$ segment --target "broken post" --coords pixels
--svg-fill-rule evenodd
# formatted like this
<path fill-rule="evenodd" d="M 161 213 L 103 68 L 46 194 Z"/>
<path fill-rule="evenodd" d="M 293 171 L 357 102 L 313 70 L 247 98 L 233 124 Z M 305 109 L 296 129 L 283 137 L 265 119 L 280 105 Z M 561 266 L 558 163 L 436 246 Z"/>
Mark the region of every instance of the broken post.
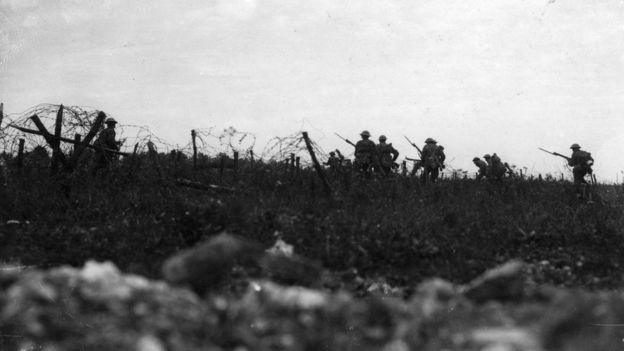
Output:
<path fill-rule="evenodd" d="M 74 142 L 72 155 L 74 154 L 79 146 L 81 139 L 81 135 L 77 133 L 76 133 L 74 137 Z"/>
<path fill-rule="evenodd" d="M 254 161 L 254 153 L 252 149 L 249 150 L 251 164 L 253 165 Z"/>
<path fill-rule="evenodd" d="M 69 161 L 70 167 L 75 167 L 81 155 L 87 147 L 91 146 L 90 144 L 92 140 L 98 133 L 106 117 L 106 113 L 99 111 L 97 116 L 90 130 L 80 144 L 75 147 L 75 152 L 71 157 Z"/>
<path fill-rule="evenodd" d="M 327 195 L 331 195 L 331 189 L 327 180 L 324 173 L 323 169 L 319 163 L 313 150 L 312 145 L 307 132 L 306 131 L 302 132 L 302 133 L 307 149 L 310 154 L 314 167 L 323 185 L 324 190 Z"/>
<path fill-rule="evenodd" d="M 193 151 L 193 168 L 196 169 L 197 169 L 197 156 L 196 137 L 196 132 L 193 128 L 193 130 L 191 130 L 192 143 Z"/>
<path fill-rule="evenodd" d="M 66 168 L 70 168 L 65 157 L 60 151 L 55 149 L 57 149 L 55 137 L 49 133 L 40 119 L 35 113 L 31 118 L 31 119 L 35 124 L 39 130 L 39 131 L 46 141 L 53 149 L 54 152 L 56 152 L 56 157 Z"/>
<path fill-rule="evenodd" d="M 25 140 L 22 138 L 20 138 L 19 141 L 18 151 L 17 160 L 17 166 L 18 168 L 22 168 L 23 164 L 24 154 L 24 150 Z"/>

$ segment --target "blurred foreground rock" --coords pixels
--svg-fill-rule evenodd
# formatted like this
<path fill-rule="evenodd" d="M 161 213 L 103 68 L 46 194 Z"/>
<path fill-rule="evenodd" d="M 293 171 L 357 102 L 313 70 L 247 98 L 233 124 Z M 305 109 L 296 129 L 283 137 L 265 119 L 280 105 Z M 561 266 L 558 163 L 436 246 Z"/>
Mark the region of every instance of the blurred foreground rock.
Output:
<path fill-rule="evenodd" d="M 357 299 L 349 292 L 341 290 L 334 292 L 299 286 L 283 286 L 269 280 L 250 280 L 243 295 L 235 295 L 213 291 L 200 298 L 189 289 L 172 287 L 164 282 L 121 273 L 112 263 L 87 262 L 83 268 L 60 267 L 48 270 L 8 270 L 0 286 L 0 350 L 134 350 L 149 351 L 172 350 L 370 350 L 397 351 L 420 350 L 522 351 L 575 350 L 622 350 L 622 328 L 617 326 L 624 321 L 624 294 L 617 292 L 593 293 L 552 289 L 550 299 L 536 300 L 514 292 L 520 291 L 515 284 L 507 285 L 511 290 L 505 291 L 503 281 L 518 282 L 516 263 L 493 270 L 466 286 L 458 286 L 437 278 L 418 284 L 413 296 L 406 300 L 387 294 L 374 294 L 367 298 Z"/>
<path fill-rule="evenodd" d="M 222 233 L 192 248 L 183 251 L 169 258 L 163 265 L 163 276 L 167 282 L 177 285 L 186 285 L 192 287 L 197 293 L 202 294 L 211 289 L 215 288 L 226 279 L 235 265 L 252 266 L 260 268 L 264 277 L 270 278 L 280 283 L 291 285 L 314 286 L 319 284 L 323 270 L 320 264 L 295 254 L 294 248 L 280 239 L 276 241 L 275 245 L 267 250 L 261 250 L 259 244 L 249 242 L 226 233 Z"/>

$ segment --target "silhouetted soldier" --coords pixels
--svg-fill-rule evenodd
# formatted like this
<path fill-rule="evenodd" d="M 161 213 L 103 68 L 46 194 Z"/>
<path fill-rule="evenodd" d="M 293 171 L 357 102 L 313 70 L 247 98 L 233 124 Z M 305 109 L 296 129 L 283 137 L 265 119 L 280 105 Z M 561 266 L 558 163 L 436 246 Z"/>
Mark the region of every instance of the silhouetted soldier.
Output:
<path fill-rule="evenodd" d="M 573 168 L 574 183 L 575 185 L 577 196 L 583 196 L 584 198 L 585 188 L 587 183 L 585 180 L 585 176 L 592 173 L 592 169 L 591 166 L 593 165 L 594 161 L 590 153 L 582 150 L 578 144 L 575 143 L 571 145 L 570 149 L 572 149 L 572 154 L 568 162 L 568 165 Z"/>
<path fill-rule="evenodd" d="M 492 179 L 497 180 L 501 180 L 504 176 L 507 171 L 507 169 L 500 158 L 499 157 L 495 152 L 491 157 L 490 160 L 490 174 Z"/>
<path fill-rule="evenodd" d="M 370 133 L 365 129 L 360 135 L 362 139 L 358 141 L 355 146 L 355 165 L 358 170 L 365 172 L 369 172 L 370 168 L 376 163 L 376 146 L 374 142 L 370 140 Z"/>
<path fill-rule="evenodd" d="M 476 157 L 474 158 L 473 159 L 473 163 L 477 166 L 479 170 L 477 175 L 476 178 L 478 180 L 482 179 L 483 177 L 487 177 L 488 168 L 488 164 L 484 161 L 477 157 Z"/>
<path fill-rule="evenodd" d="M 491 177 L 492 171 L 492 162 L 491 157 L 489 154 L 485 154 L 483 157 L 483 158 L 487 164 L 486 173 L 486 177 L 489 179 Z"/>
<path fill-rule="evenodd" d="M 390 174 L 391 170 L 395 166 L 395 162 L 399 155 L 399 152 L 393 147 L 391 143 L 386 143 L 387 138 L 383 134 L 379 138 L 379 143 L 377 146 L 377 154 L 379 158 L 379 167 L 381 171 L 384 175 Z"/>
<path fill-rule="evenodd" d="M 110 117 L 105 120 L 106 127 L 99 134 L 94 144 L 97 154 L 96 165 L 93 171 L 94 172 L 109 165 L 114 160 L 116 156 L 112 151 L 119 151 L 119 142 L 116 141 L 116 135 L 115 128 L 117 121 L 113 118 Z"/>
<path fill-rule="evenodd" d="M 329 166 L 330 170 L 335 171 L 337 171 L 341 166 L 343 161 L 342 157 L 338 157 L 334 151 L 329 152 L 329 156 L 328 160 L 323 164 Z"/>
<path fill-rule="evenodd" d="M 442 149 L 437 145 L 437 141 L 431 138 L 427 138 L 425 141 L 425 145 L 422 150 L 421 157 L 422 164 L 423 170 L 421 177 L 421 181 L 425 183 L 429 180 L 435 182 L 439 175 L 439 170 L 444 167 L 443 162 L 445 159 L 445 155 Z"/>

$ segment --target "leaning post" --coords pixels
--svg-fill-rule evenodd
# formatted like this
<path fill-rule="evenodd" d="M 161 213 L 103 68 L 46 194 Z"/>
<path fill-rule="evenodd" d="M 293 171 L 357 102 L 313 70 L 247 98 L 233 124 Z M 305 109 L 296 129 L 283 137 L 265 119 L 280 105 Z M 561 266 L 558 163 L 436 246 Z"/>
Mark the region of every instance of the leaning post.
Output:
<path fill-rule="evenodd" d="M 61 104 L 57 113 L 55 123 L 54 137 L 52 147 L 53 151 L 51 167 L 55 172 L 58 168 L 61 150 L 60 148 L 63 117 L 63 105 Z"/>
<path fill-rule="evenodd" d="M 312 145 L 307 132 L 303 131 L 302 133 L 307 149 L 310 154 L 314 167 L 323 185 L 324 190 L 326 194 L 331 196 L 332 191 L 326 178 L 323 169 L 319 163 L 313 150 Z"/>
<path fill-rule="evenodd" d="M 191 130 L 192 143 L 193 151 L 193 167 L 196 171 L 197 167 L 197 155 L 196 136 L 196 132 L 193 128 L 193 130 Z"/>

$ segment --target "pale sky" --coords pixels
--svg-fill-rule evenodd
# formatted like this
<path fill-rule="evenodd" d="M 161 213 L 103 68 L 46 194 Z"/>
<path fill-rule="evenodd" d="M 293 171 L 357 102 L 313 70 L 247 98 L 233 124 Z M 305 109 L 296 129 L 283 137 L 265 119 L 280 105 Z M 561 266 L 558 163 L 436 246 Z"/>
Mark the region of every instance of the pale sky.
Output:
<path fill-rule="evenodd" d="M 174 143 L 187 144 L 190 128 L 233 127 L 257 134 L 257 152 L 271 136 L 289 135 L 305 128 L 325 150 L 350 148 L 332 133 L 337 132 L 355 141 L 363 128 L 369 130 L 375 139 L 383 133 L 404 156 L 417 156 L 403 139 L 404 133 L 420 144 L 429 136 L 444 144 L 451 166 L 475 171 L 471 158 L 495 151 L 503 160 L 539 172 L 563 172 L 563 161 L 536 150 L 539 146 L 569 154 L 569 146 L 576 141 L 596 158 L 595 171 L 599 179 L 612 180 L 624 169 L 624 120 L 619 116 L 624 110 L 624 0 L 610 0 L 372 1 L 311 0 L 305 1 L 244 0 L 182 1 L 146 0 L 0 0 L 0 101 L 4 102 L 5 113 L 18 113 L 40 103 L 90 106 L 115 116 L 124 124 L 147 124 L 155 134 Z"/>

